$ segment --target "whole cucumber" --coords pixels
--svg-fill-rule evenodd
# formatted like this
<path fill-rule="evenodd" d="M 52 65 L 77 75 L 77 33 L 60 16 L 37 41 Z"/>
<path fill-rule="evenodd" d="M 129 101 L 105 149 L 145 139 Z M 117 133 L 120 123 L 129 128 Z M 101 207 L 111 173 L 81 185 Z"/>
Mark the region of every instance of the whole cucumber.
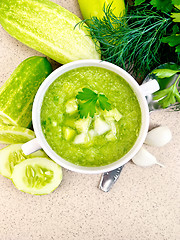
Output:
<path fill-rule="evenodd" d="M 41 84 L 45 79 L 52 71 L 51 65 L 47 59 L 43 57 L 35 56 L 27 59 L 22 62 L 15 70 L 10 77 L 4 84 L 0 89 L 0 124 L 18 125 L 22 127 L 29 127 L 31 123 L 32 115 L 32 106 L 35 95 L 37 91 Z"/>
<path fill-rule="evenodd" d="M 64 64 L 73 61 L 83 59 L 100 59 L 100 54 L 96 50 L 95 44 L 88 33 L 85 27 L 76 26 L 81 20 L 77 16 L 60 6 L 48 0 L 0 0 L 0 23 L 9 34 L 30 47 L 42 53 L 60 63 Z"/>

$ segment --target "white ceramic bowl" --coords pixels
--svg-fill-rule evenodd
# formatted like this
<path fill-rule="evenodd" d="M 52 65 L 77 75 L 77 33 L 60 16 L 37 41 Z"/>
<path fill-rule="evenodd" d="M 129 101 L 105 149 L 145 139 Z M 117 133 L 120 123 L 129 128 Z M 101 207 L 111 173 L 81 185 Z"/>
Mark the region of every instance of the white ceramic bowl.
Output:
<path fill-rule="evenodd" d="M 50 74 L 45 80 L 40 87 L 35 97 L 33 105 L 32 116 L 32 120 L 36 138 L 27 143 L 25 143 L 22 147 L 23 152 L 27 155 L 41 148 L 46 152 L 48 156 L 52 159 L 58 164 L 70 170 L 82 173 L 95 174 L 106 172 L 112 170 L 121 166 L 126 163 L 138 152 L 142 145 L 144 141 L 147 134 L 149 123 L 149 112 L 147 103 L 145 97 L 148 94 L 157 91 L 159 87 L 156 81 L 152 83 L 147 83 L 141 86 L 140 87 L 133 77 L 124 70 L 117 66 L 108 62 L 97 60 L 79 60 L 64 65 L 60 67 Z M 40 116 L 42 103 L 43 101 L 44 95 L 51 83 L 58 78 L 58 77 L 66 72 L 76 68 L 82 67 L 85 66 L 92 66 L 99 67 L 107 69 L 116 73 L 122 77 L 127 81 L 134 91 L 140 104 L 142 116 L 142 122 L 139 135 L 134 145 L 128 153 L 120 159 L 108 165 L 97 167 L 89 167 L 79 166 L 67 161 L 54 152 L 50 146 L 47 142 L 42 131 L 41 124 Z"/>

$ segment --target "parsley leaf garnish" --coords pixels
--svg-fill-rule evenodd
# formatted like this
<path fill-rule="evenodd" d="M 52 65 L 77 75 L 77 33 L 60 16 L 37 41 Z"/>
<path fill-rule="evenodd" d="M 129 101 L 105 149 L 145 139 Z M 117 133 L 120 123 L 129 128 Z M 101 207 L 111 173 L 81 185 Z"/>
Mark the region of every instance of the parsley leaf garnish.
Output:
<path fill-rule="evenodd" d="M 96 113 L 96 106 L 98 102 L 99 104 L 99 105 L 102 110 L 107 110 L 108 112 L 111 108 L 111 104 L 108 102 L 108 98 L 103 94 L 98 94 L 91 90 L 87 88 L 83 88 L 82 91 L 83 92 L 78 92 L 78 95 L 75 97 L 78 99 L 82 101 L 83 102 L 79 102 L 78 107 L 79 112 L 80 114 L 80 118 L 84 118 L 83 117 L 87 118 L 88 116 L 88 115 L 93 118 L 95 113 Z"/>
<path fill-rule="evenodd" d="M 77 94 L 76 98 L 81 100 L 83 101 L 84 100 L 96 99 L 97 101 L 98 97 L 98 94 L 97 94 L 93 91 L 87 88 L 83 88 L 83 90 L 82 88 L 83 92 L 78 92 L 78 96 Z"/>
<path fill-rule="evenodd" d="M 102 110 L 107 110 L 108 112 L 111 108 L 111 105 L 108 101 L 108 99 L 105 95 L 101 94 L 100 93 L 98 97 L 99 103 L 99 104 Z"/>

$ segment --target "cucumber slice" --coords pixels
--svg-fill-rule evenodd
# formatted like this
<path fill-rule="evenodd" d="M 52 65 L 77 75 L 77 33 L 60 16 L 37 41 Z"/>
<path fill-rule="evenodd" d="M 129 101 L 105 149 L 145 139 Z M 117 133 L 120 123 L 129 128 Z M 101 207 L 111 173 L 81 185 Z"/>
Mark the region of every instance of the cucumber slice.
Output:
<path fill-rule="evenodd" d="M 6 125 L 0 124 L 0 143 L 10 144 L 17 143 L 24 143 L 35 138 L 35 135 L 33 131 L 29 129 L 23 127 L 15 126 Z"/>
<path fill-rule="evenodd" d="M 62 178 L 62 170 L 60 166 L 51 160 L 47 158 L 29 158 L 15 166 L 12 175 L 12 180 L 16 188 L 21 191 L 32 194 L 37 195 L 42 195 L 51 193 L 54 190 L 58 187 L 61 182 Z"/>
<path fill-rule="evenodd" d="M 16 165 L 28 158 L 39 157 L 47 157 L 47 156 L 44 151 L 40 150 L 27 156 L 28 155 L 24 155 L 21 148 L 22 144 L 12 144 L 0 150 L 0 174 L 4 176 L 4 177 L 11 178 L 12 173 L 15 165 Z"/>

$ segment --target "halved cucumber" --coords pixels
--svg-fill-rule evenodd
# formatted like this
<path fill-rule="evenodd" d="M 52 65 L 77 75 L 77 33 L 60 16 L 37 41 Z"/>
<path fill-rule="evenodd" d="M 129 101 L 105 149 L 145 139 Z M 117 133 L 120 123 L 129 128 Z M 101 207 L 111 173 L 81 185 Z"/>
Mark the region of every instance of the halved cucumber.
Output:
<path fill-rule="evenodd" d="M 39 157 L 47 157 L 47 156 L 44 151 L 40 150 L 27 156 L 28 155 L 23 154 L 23 153 L 21 148 L 22 144 L 12 144 L 0 150 L 0 174 L 4 176 L 4 177 L 11 178 L 12 173 L 15 165 L 16 165 L 28 158 Z"/>
<path fill-rule="evenodd" d="M 41 195 L 50 193 L 58 187 L 61 182 L 62 178 L 62 170 L 60 166 L 51 160 L 47 158 L 30 158 L 32 159 L 27 159 L 24 161 L 15 166 L 12 175 L 12 180 L 16 188 L 24 192 L 36 195 Z"/>

